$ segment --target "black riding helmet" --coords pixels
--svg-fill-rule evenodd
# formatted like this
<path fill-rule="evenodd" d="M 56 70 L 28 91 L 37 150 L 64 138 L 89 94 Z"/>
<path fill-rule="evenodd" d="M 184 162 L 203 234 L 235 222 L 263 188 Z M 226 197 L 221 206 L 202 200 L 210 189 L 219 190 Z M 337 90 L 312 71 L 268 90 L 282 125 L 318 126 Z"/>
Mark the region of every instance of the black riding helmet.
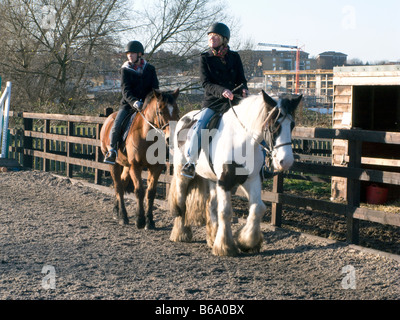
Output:
<path fill-rule="evenodd" d="M 136 53 L 140 53 L 144 54 L 144 48 L 142 44 L 138 41 L 131 41 L 126 45 L 125 49 L 125 53 L 132 52 Z"/>
<path fill-rule="evenodd" d="M 208 30 L 207 34 L 214 33 L 221 35 L 223 37 L 227 38 L 228 42 L 230 38 L 230 30 L 225 24 L 221 23 L 214 23 L 213 26 L 212 24 Z"/>

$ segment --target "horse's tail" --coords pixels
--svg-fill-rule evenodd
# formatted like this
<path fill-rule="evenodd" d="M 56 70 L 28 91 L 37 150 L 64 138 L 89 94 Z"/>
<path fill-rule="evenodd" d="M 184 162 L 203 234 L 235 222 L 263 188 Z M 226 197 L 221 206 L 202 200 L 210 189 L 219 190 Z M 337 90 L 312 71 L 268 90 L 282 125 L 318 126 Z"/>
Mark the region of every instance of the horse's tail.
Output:
<path fill-rule="evenodd" d="M 135 189 L 133 182 L 129 177 L 129 183 L 128 181 L 127 185 L 124 190 L 125 194 L 129 194 L 134 193 Z"/>
<path fill-rule="evenodd" d="M 100 147 L 103 154 L 104 156 L 108 151 L 108 146 L 110 143 L 110 139 L 109 137 L 111 128 L 117 113 L 115 112 L 107 117 L 100 131 L 100 140 L 101 144 Z"/>
<path fill-rule="evenodd" d="M 203 177 L 197 176 L 190 181 L 187 192 L 186 203 L 186 225 L 192 225 L 203 226 L 206 222 L 206 211 L 210 192 L 209 189 L 209 184 Z"/>
<path fill-rule="evenodd" d="M 200 176 L 196 175 L 194 179 L 188 180 L 179 175 L 180 170 L 177 170 L 172 179 L 169 194 L 169 199 L 170 212 L 174 217 L 181 216 L 185 216 L 185 225 L 192 225 L 201 226 L 206 224 L 206 213 L 207 203 L 209 196 L 209 185 L 207 181 Z"/>

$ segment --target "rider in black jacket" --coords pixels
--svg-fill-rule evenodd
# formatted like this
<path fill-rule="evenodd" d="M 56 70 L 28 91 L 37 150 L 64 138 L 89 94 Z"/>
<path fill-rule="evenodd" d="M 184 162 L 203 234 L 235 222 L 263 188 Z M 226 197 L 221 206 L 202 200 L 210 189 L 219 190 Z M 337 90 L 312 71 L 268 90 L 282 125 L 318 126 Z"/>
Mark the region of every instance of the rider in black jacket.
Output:
<path fill-rule="evenodd" d="M 215 113 L 221 111 L 229 106 L 228 98 L 234 106 L 238 103 L 233 94 L 233 89 L 241 86 L 241 96 L 248 97 L 248 92 L 247 81 L 244 74 L 243 65 L 240 57 L 238 53 L 230 50 L 228 44 L 230 37 L 230 30 L 224 23 L 215 23 L 208 29 L 208 42 L 210 49 L 201 55 L 200 66 L 200 78 L 202 86 L 205 90 L 204 94 L 203 107 L 198 120 L 193 129 L 193 133 L 190 140 L 186 145 L 185 154 L 188 162 L 183 166 L 181 174 L 189 178 L 193 178 L 195 174 L 195 164 L 197 160 L 201 144 L 201 129 L 205 128 L 208 122 Z"/>
<path fill-rule="evenodd" d="M 119 110 L 110 133 L 110 145 L 108 149 L 109 150 L 104 160 L 104 163 L 115 164 L 117 155 L 118 143 L 121 137 L 122 123 L 133 107 L 134 110 L 142 110 L 143 102 L 148 94 L 154 89 L 159 89 L 159 84 L 156 72 L 155 67 L 142 58 L 144 51 L 143 45 L 138 41 L 130 41 L 124 49 L 128 59 L 122 66 L 120 71 L 121 75 L 121 79 L 122 97 Z"/>

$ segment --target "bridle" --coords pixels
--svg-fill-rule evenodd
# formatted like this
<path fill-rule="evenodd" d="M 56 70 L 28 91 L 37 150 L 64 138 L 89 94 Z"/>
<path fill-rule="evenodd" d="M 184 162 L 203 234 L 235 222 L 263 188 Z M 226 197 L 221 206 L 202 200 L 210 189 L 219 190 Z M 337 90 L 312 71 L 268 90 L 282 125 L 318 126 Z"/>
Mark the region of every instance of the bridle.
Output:
<path fill-rule="evenodd" d="M 287 113 L 284 113 L 282 118 L 280 122 L 278 122 L 279 118 L 280 118 L 282 113 L 282 109 L 278 106 L 273 108 L 270 112 L 270 114 L 267 118 L 265 122 L 265 126 L 268 126 L 268 129 L 264 130 L 264 140 L 268 145 L 269 149 L 264 148 L 267 152 L 268 153 L 272 153 L 273 150 L 284 146 L 291 145 L 292 145 L 292 140 L 287 142 L 276 145 L 274 145 L 274 135 L 278 132 L 281 127 L 283 122 L 288 117 L 292 124 L 294 121 L 291 115 Z M 273 120 L 269 126 L 270 121 L 269 121 L 273 115 L 273 114 L 276 110 L 278 111 L 278 115 L 276 117 L 274 121 Z M 275 129 L 271 129 L 277 122 L 278 124 Z"/>
<path fill-rule="evenodd" d="M 264 140 L 267 145 L 268 146 L 260 145 L 265 151 L 266 155 L 265 160 L 265 164 L 268 172 L 264 172 L 264 176 L 267 173 L 271 178 L 277 174 L 273 169 L 273 151 L 277 149 L 288 145 L 292 145 L 292 140 L 274 146 L 274 138 L 275 134 L 279 131 L 283 123 L 286 118 L 290 118 L 291 123 L 295 123 L 291 115 L 286 112 L 280 122 L 277 122 L 281 116 L 282 112 L 282 108 L 278 106 L 270 111 L 270 114 L 265 122 L 268 129 L 264 131 Z M 277 109 L 278 113 L 274 121 L 269 121 L 273 115 L 273 114 Z M 273 130 L 273 126 L 277 123 L 279 124 Z"/>
<path fill-rule="evenodd" d="M 169 125 L 169 121 L 165 123 L 161 127 L 161 112 L 159 106 L 159 102 L 157 101 L 156 111 L 157 119 L 158 124 L 157 124 L 159 129 L 162 131 L 164 131 Z"/>
<path fill-rule="evenodd" d="M 235 110 L 232 106 L 230 100 L 230 106 L 237 119 L 246 132 L 250 132 L 253 140 L 265 151 L 266 155 L 265 161 L 268 168 L 271 168 L 273 163 L 272 159 L 273 155 L 273 151 L 277 149 L 288 145 L 292 145 L 292 140 L 287 142 L 282 143 L 278 145 L 274 145 L 274 137 L 281 127 L 283 122 L 288 117 L 292 124 L 294 121 L 291 115 L 285 112 L 284 114 L 282 111 L 282 107 L 280 106 L 280 102 L 270 111 L 263 125 L 266 129 L 263 132 L 263 141 L 265 141 L 265 145 L 257 140 L 251 132 L 251 131 L 247 129 L 238 116 Z M 274 120 L 271 121 L 273 117 L 275 112 L 279 112 L 278 113 Z M 277 122 L 278 124 L 274 130 L 273 128 Z M 278 121 L 281 116 L 283 117 L 279 123 Z M 269 174 L 274 175 L 273 170 Z"/>
<path fill-rule="evenodd" d="M 257 141 L 257 140 L 252 133 L 252 139 L 256 141 L 267 153 L 272 155 L 273 150 L 287 145 L 291 145 L 293 141 L 282 143 L 278 145 L 274 145 L 273 140 L 274 142 L 274 136 L 279 130 L 284 120 L 289 117 L 292 118 L 288 113 L 284 113 L 282 120 L 279 122 L 278 121 L 282 113 L 282 109 L 278 106 L 276 106 L 270 111 L 268 116 L 264 122 L 264 126 L 268 128 L 263 131 L 263 139 L 268 145 L 267 147 Z M 231 108 L 237 119 L 242 127 L 246 132 L 250 132 L 241 121 L 238 116 L 235 110 L 231 104 Z M 271 119 L 275 111 L 278 111 L 278 114 L 274 121 L 269 125 Z M 279 124 L 273 131 L 272 129 L 273 125 L 278 122 Z M 293 122 L 293 119 L 289 119 Z"/>
<path fill-rule="evenodd" d="M 165 135 L 164 130 L 169 126 L 169 122 L 168 122 L 161 126 L 161 114 L 158 101 L 157 99 L 156 110 L 156 115 L 157 123 L 153 123 L 148 120 L 145 116 L 142 111 L 138 110 L 139 113 L 148 124 L 161 135 L 165 138 Z"/>

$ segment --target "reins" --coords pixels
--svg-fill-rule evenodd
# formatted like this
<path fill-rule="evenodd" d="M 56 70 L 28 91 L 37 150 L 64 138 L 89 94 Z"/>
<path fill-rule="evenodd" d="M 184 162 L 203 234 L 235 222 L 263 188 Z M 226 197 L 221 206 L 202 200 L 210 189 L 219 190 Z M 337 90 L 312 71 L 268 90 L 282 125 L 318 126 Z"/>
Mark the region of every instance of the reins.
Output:
<path fill-rule="evenodd" d="M 274 146 L 273 141 L 273 137 L 275 133 L 279 130 L 281 126 L 283 121 L 284 121 L 288 114 L 284 114 L 283 118 L 275 130 L 271 131 L 272 126 L 268 125 L 275 111 L 277 110 L 278 114 L 272 124 L 275 124 L 278 120 L 281 114 L 281 110 L 278 106 L 273 108 L 270 112 L 265 121 L 263 126 L 268 126 L 266 130 L 263 133 L 264 137 L 263 141 L 268 145 L 266 146 L 259 142 L 257 140 L 254 136 L 251 131 L 247 129 L 238 116 L 234 108 L 229 100 L 230 107 L 232 110 L 236 118 L 242 127 L 245 131 L 251 134 L 251 138 L 266 152 L 266 165 L 270 168 L 272 164 L 272 156 L 273 150 L 277 149 L 284 146 L 292 145 L 292 141 L 284 143 Z M 271 176 L 275 175 L 272 171 Z"/>
<path fill-rule="evenodd" d="M 159 105 L 158 100 L 157 103 L 156 108 L 156 112 L 158 123 L 158 127 L 157 127 L 145 117 L 145 115 L 139 109 L 138 112 L 142 117 L 145 121 L 147 123 L 160 134 L 164 137 L 165 137 L 164 129 L 169 126 L 169 122 L 168 122 L 161 127 L 160 126 L 160 122 Z"/>
<path fill-rule="evenodd" d="M 227 99 L 228 98 L 222 97 L 220 98 L 219 98 L 209 105 L 209 106 L 201 108 L 197 113 L 193 115 L 193 118 L 198 114 L 205 109 L 211 108 L 216 105 L 217 105 L 223 101 Z M 243 84 L 241 84 L 235 88 L 231 91 L 233 93 L 238 90 L 242 88 L 243 86 Z M 231 102 L 229 99 L 230 107 L 232 107 Z"/>
<path fill-rule="evenodd" d="M 291 141 L 286 143 L 278 144 L 280 145 L 273 146 L 273 135 L 278 131 L 281 126 L 281 124 L 285 119 L 287 116 L 285 113 L 284 117 L 275 130 L 273 131 L 270 130 L 270 126 L 268 126 L 268 129 L 264 131 L 264 141 L 268 144 L 268 148 L 262 144 L 257 141 L 253 134 L 251 134 L 252 138 L 255 142 L 261 146 L 261 148 L 265 150 L 267 154 L 272 154 L 273 149 L 276 149 L 287 145 L 291 145 L 292 143 Z M 270 112 L 270 114 L 265 121 L 266 125 L 269 121 L 275 110 L 279 110 L 278 114 L 273 123 L 277 122 L 281 114 L 281 112 L 280 108 L 276 107 L 274 107 Z M 230 100 L 229 99 L 230 106 L 235 116 L 242 127 L 245 131 L 251 133 L 251 131 L 246 128 L 239 118 L 233 106 L 232 105 Z"/>
<path fill-rule="evenodd" d="M 286 142 L 287 143 L 282 143 L 278 145 L 273 146 L 273 141 L 273 137 L 275 134 L 280 128 L 283 122 L 286 118 L 288 115 L 289 114 L 285 114 L 283 117 L 283 118 L 279 124 L 274 131 L 269 130 L 265 130 L 264 135 L 264 142 L 266 139 L 266 133 L 268 133 L 269 134 L 268 141 L 271 149 L 278 149 L 279 148 L 287 145 L 291 145 L 292 143 L 292 141 Z M 267 125 L 269 121 L 273 114 L 274 110 L 278 110 L 278 114 L 273 123 L 274 124 L 277 122 L 281 114 L 282 113 L 280 108 L 278 107 L 276 107 L 270 111 L 271 115 L 271 116 L 268 116 L 265 122 L 266 126 Z M 269 151 L 271 152 L 273 150 Z M 272 145 L 273 147 L 271 148 Z"/>

